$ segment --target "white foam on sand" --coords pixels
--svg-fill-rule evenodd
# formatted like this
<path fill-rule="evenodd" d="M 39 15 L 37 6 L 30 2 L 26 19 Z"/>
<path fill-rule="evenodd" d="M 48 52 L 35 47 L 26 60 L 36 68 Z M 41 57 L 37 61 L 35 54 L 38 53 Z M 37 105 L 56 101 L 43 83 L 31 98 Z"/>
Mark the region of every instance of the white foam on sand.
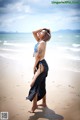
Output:
<path fill-rule="evenodd" d="M 33 47 L 33 44 L 29 43 L 10 43 L 6 41 L 4 41 L 3 44 L 5 46 L 9 46 L 18 47 L 19 48 L 20 47 L 25 48 L 30 46 Z"/>
<path fill-rule="evenodd" d="M 8 59 L 11 59 L 11 60 L 25 61 L 25 60 L 28 60 L 28 58 L 31 59 L 32 56 L 33 56 L 33 47 L 32 47 L 32 44 L 21 44 L 21 43 L 20 44 L 17 43 L 17 44 L 16 43 L 5 43 L 5 45 L 9 45 L 8 47 L 5 46 L 5 47 L 0 48 L 0 56 Z M 14 47 L 11 47 L 11 46 L 14 46 Z M 16 46 L 16 47 L 15 47 Z"/>
<path fill-rule="evenodd" d="M 0 48 L 1 51 L 8 52 L 22 52 L 22 50 L 18 49 L 6 48 Z"/>
<path fill-rule="evenodd" d="M 80 57 L 78 56 L 72 55 L 74 54 L 69 53 L 69 51 L 67 52 L 68 49 L 70 49 L 72 48 L 66 47 L 52 47 L 52 49 L 50 45 L 46 50 L 47 50 L 46 53 L 46 60 L 48 60 L 50 66 L 56 69 L 65 69 L 67 70 L 80 72 L 80 70 L 74 67 L 73 68 L 74 64 L 72 67 L 67 66 L 66 61 L 76 61 L 74 62 L 80 61 Z M 0 48 L 0 55 L 1 57 L 13 60 L 16 60 L 20 62 L 25 62 L 32 63 L 33 61 L 33 51 L 34 47 L 33 49 L 33 44 L 27 43 L 28 44 L 23 44 L 19 43 L 21 44 L 16 43 L 18 44 L 14 43 L 5 43 L 5 45 L 9 45 L 10 47 L 7 47 Z M 11 47 L 12 46 L 18 46 L 15 48 L 16 47 Z M 78 48 L 73 48 L 73 49 L 77 49 Z M 73 50 L 74 53 L 75 50 Z M 78 52 L 77 50 L 76 53 Z"/>
<path fill-rule="evenodd" d="M 64 50 L 64 48 L 60 47 L 56 48 L 49 48 L 47 49 L 46 58 L 48 60 L 50 67 L 50 68 L 54 68 L 51 70 L 57 70 L 55 69 L 60 70 L 65 70 L 77 72 L 80 72 L 80 56 L 76 56 L 72 54 L 71 53 Z"/>
<path fill-rule="evenodd" d="M 72 44 L 73 47 L 80 47 L 80 44 L 74 44 L 76 43 Z"/>

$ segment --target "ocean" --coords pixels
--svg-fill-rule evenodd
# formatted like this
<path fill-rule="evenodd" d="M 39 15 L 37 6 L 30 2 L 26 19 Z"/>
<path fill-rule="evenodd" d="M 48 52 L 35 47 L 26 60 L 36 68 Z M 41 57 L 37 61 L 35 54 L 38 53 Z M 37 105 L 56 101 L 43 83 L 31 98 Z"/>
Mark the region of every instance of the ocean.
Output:
<path fill-rule="evenodd" d="M 80 72 L 80 33 L 52 33 L 52 36 L 50 41 L 48 42 L 47 47 L 46 59 L 51 63 L 49 64 L 53 64 L 51 66 L 53 65 L 53 69 L 64 69 L 73 71 L 78 72 Z M 34 46 L 36 42 L 32 34 L 32 33 L 1 33 L 0 36 L 0 57 L 2 57 L 6 59 L 16 60 L 21 61 L 28 60 L 29 63 L 29 59 L 32 59 L 33 49 L 34 51 Z M 53 62 L 50 62 L 50 58 L 51 58 L 51 61 Z"/>

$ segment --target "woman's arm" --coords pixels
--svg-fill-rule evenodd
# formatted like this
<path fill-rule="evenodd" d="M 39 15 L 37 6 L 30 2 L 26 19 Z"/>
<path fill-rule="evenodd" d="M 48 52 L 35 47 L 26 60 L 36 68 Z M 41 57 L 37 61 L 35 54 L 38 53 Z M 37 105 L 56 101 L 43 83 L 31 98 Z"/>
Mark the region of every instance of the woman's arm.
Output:
<path fill-rule="evenodd" d="M 39 41 L 40 40 L 38 36 L 37 37 L 37 33 L 42 31 L 42 29 L 40 29 L 32 32 L 36 40 Z"/>
<path fill-rule="evenodd" d="M 32 87 L 33 86 L 35 82 L 37 77 L 44 71 L 44 66 L 41 64 L 39 64 L 39 68 L 38 69 L 34 75 L 34 76 L 31 82 L 30 86 Z"/>

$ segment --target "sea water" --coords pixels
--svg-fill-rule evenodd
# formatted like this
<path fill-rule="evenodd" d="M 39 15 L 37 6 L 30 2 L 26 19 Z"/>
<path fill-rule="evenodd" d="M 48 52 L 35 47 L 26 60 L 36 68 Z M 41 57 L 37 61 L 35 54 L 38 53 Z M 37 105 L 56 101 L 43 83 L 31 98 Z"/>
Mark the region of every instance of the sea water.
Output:
<path fill-rule="evenodd" d="M 80 33 L 52 33 L 51 36 L 51 40 L 48 42 L 47 47 L 47 53 L 46 58 L 49 59 L 51 58 L 52 60 L 51 65 L 53 62 L 53 67 L 55 68 L 54 64 L 56 64 L 57 68 L 58 68 L 66 69 L 75 71 L 80 72 Z M 0 34 L 0 56 L 8 59 L 16 60 L 20 60 L 24 59 L 27 60 L 32 58 L 30 56 L 33 54 L 34 46 L 36 42 L 35 38 L 33 37 L 32 33 L 3 33 L 5 34 Z M 67 66 L 64 68 L 62 66 L 62 65 L 63 61 L 68 61 L 67 62 Z M 59 62 L 60 64 L 60 66 L 59 67 Z M 66 64 L 66 62 L 63 63 Z M 61 62 L 59 61 L 62 61 L 62 62 Z"/>

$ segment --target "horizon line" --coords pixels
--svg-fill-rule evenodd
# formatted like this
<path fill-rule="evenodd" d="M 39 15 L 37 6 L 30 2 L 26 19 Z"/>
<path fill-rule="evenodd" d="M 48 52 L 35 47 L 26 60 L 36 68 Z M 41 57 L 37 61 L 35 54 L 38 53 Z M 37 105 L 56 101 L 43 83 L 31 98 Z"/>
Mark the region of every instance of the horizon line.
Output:
<path fill-rule="evenodd" d="M 0 33 L 33 33 L 31 32 L 27 32 L 25 31 L 26 32 L 21 31 L 23 32 L 19 31 L 0 31 Z M 80 29 L 62 29 L 58 30 L 51 31 L 53 32 L 66 31 L 66 30 L 69 31 L 75 31 L 80 30 Z"/>

